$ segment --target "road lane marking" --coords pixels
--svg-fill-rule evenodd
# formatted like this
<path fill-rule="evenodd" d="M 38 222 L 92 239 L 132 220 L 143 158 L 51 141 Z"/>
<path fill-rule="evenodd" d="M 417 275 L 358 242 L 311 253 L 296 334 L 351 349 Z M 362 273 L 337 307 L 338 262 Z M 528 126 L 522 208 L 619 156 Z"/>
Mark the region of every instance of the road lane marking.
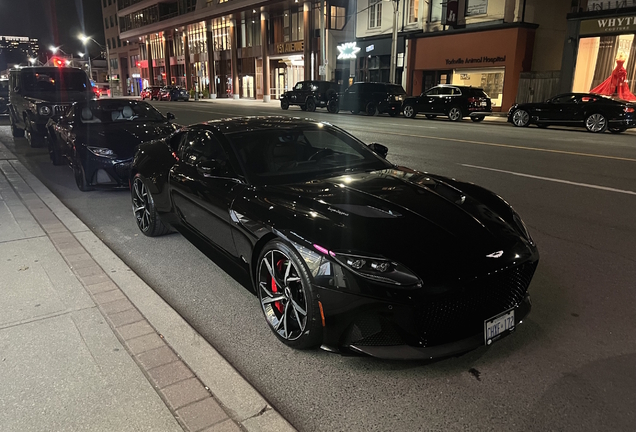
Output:
<path fill-rule="evenodd" d="M 558 150 L 538 148 L 506 144 L 502 144 L 460 139 L 420 135 L 398 133 L 394 132 L 382 131 L 382 134 L 408 137 L 432 139 L 436 140 L 457 142 L 478 145 L 507 148 L 550 153 L 562 154 L 587 157 L 604 159 L 617 160 L 631 162 L 636 162 L 636 158 L 630 158 L 614 156 L 565 151 L 563 150 Z M 366 129 L 354 128 L 349 128 L 351 129 L 368 132 Z"/>
<path fill-rule="evenodd" d="M 509 174 L 517 176 L 553 182 L 596 189 L 601 190 L 620 193 L 631 195 L 636 195 L 636 192 L 627 190 L 618 189 L 602 186 L 590 184 L 574 182 L 570 181 L 552 178 L 544 177 L 521 173 L 497 169 L 466 164 L 460 164 L 461 166 L 478 169 L 491 171 Z"/>

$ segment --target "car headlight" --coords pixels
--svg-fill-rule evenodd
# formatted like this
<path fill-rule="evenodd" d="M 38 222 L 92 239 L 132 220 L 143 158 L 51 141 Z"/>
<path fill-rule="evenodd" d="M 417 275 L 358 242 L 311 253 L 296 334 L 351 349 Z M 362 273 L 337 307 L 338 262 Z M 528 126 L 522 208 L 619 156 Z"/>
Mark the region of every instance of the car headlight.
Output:
<path fill-rule="evenodd" d="M 94 155 L 104 157 L 115 158 L 116 156 L 112 149 L 99 147 L 89 146 L 88 145 L 88 150 L 92 152 Z"/>
<path fill-rule="evenodd" d="M 402 286 L 409 286 L 421 284 L 421 280 L 407 268 L 400 263 L 380 257 L 374 257 L 351 254 L 335 253 L 334 259 L 354 273 L 363 277 L 379 282 Z"/>
<path fill-rule="evenodd" d="M 50 107 L 46 105 L 41 105 L 38 109 L 38 111 L 39 115 L 44 116 L 48 116 L 50 115 L 52 111 Z"/>

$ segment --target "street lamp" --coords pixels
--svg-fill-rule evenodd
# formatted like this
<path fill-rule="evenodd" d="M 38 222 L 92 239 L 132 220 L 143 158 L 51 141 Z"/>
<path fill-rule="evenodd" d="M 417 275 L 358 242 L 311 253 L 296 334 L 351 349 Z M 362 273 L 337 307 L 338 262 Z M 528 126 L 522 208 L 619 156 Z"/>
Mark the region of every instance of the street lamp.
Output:
<path fill-rule="evenodd" d="M 108 81 L 109 85 L 109 90 L 112 96 L 111 72 L 111 66 L 110 61 L 109 50 L 108 46 L 105 47 L 94 39 L 94 38 L 87 36 L 83 34 L 79 34 L 78 37 L 81 40 L 85 47 L 87 46 L 88 42 L 91 41 L 98 45 L 101 49 L 105 49 L 107 54 Z M 89 65 L 89 72 L 92 80 L 92 70 L 90 60 L 90 56 L 88 53 L 88 49 L 86 48 L 86 53 L 88 57 Z"/>

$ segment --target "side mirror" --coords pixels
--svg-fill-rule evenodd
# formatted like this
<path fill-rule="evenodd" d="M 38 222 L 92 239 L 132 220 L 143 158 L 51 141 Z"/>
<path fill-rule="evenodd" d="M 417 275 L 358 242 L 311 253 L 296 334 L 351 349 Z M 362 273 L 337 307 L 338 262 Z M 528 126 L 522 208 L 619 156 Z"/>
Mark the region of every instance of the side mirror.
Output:
<path fill-rule="evenodd" d="M 371 150 L 383 158 L 387 158 L 386 157 L 388 153 L 388 147 L 378 143 L 372 143 L 367 146 L 371 149 Z"/>
<path fill-rule="evenodd" d="M 215 159 L 209 159 L 211 160 L 202 161 L 196 164 L 197 172 L 205 177 L 219 177 L 226 176 L 227 172 L 225 167 L 225 163 Z"/>
<path fill-rule="evenodd" d="M 169 111 L 166 115 L 166 117 L 168 121 L 175 120 L 176 118 L 174 114 L 170 112 Z"/>

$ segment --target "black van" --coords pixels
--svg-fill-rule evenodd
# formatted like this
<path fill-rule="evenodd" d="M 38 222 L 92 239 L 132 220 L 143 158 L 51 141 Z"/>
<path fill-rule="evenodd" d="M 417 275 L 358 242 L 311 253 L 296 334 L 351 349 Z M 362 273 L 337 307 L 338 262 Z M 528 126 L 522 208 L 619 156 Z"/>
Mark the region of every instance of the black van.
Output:
<path fill-rule="evenodd" d="M 377 113 L 387 113 L 392 117 L 396 116 L 400 113 L 403 100 L 406 94 L 401 85 L 386 83 L 357 82 L 351 85 L 339 98 L 339 108 L 342 110 L 347 110 L 354 114 L 356 114 L 361 111 L 371 116 Z"/>
<path fill-rule="evenodd" d="M 39 147 L 43 145 L 46 134 L 46 124 L 51 116 L 61 116 L 67 113 L 72 103 L 81 100 L 96 99 L 88 76 L 82 69 L 67 67 L 24 67 L 10 70 L 9 81 L 9 112 L 13 137 L 21 137 L 26 135 L 31 147 Z"/>

